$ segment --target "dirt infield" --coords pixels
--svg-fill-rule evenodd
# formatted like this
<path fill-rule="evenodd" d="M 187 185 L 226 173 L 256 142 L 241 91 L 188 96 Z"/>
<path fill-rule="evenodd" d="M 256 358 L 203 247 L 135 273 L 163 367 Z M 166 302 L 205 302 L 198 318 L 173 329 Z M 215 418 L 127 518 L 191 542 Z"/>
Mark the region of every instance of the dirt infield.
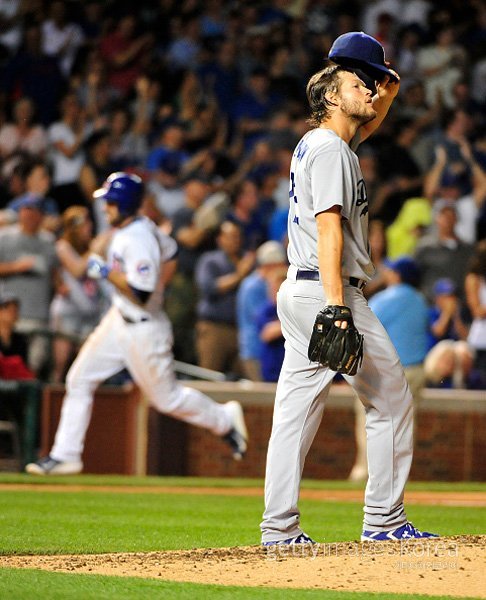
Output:
<path fill-rule="evenodd" d="M 459 536 L 428 541 L 369 543 L 347 542 L 306 546 L 275 546 L 267 550 L 257 547 L 226 548 L 163 552 L 65 556 L 0 556 L 0 567 L 45 569 L 50 571 L 137 577 L 186 582 L 227 585 L 340 590 L 354 591 L 443 595 L 462 597 L 486 598 L 486 536 Z"/>

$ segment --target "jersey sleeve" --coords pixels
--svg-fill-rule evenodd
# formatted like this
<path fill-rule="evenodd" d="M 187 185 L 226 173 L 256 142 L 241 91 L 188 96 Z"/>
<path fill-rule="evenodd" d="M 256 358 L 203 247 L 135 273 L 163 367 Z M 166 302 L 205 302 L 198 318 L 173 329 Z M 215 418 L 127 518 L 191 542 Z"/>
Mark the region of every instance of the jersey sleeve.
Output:
<path fill-rule="evenodd" d="M 320 152 L 313 160 L 310 169 L 311 195 L 313 199 L 313 211 L 315 216 L 337 205 L 341 207 L 342 216 L 348 218 L 348 212 L 346 204 L 346 179 L 343 153 L 337 150 Z"/>
<path fill-rule="evenodd" d="M 163 233 L 160 229 L 156 228 L 155 233 L 160 247 L 161 257 L 161 262 L 167 262 L 177 257 L 178 251 L 178 247 L 177 243 L 175 239 Z"/>
<path fill-rule="evenodd" d="M 160 273 L 160 253 L 155 238 L 144 243 L 135 243 L 127 244 L 123 257 L 125 268 L 125 273 L 128 284 L 132 287 L 142 291 L 150 292 L 154 291 L 157 285 Z"/>

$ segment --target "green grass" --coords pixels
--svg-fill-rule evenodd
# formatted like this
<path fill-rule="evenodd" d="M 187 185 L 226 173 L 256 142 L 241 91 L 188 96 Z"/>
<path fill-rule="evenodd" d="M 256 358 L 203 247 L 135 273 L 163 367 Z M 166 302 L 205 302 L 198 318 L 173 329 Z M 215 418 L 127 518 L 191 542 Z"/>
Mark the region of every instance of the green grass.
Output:
<path fill-rule="evenodd" d="M 149 579 L 110 577 L 94 575 L 53 573 L 30 570 L 1 569 L 0 574 L 0 590 L 2 597 L 11 600 L 28 600 L 35 598 L 43 598 L 47 600 L 67 600 L 71 599 L 94 600 L 113 600 L 128 599 L 132 600 L 163 599 L 191 600 L 212 598 L 231 600 L 261 599 L 310 600 L 390 600 L 411 600 L 432 597 L 413 594 L 377 594 L 320 590 L 298 590 L 208 585 L 166 582 Z M 432 600 L 451 600 L 451 596 L 434 596 Z"/>
<path fill-rule="evenodd" d="M 3 490 L 0 496 L 0 553 L 37 554 L 114 552 L 119 551 L 145 551 L 182 548 L 250 545 L 259 544 L 259 524 L 263 508 L 263 498 L 242 496 L 232 497 L 202 495 L 125 493 L 92 491 L 63 493 L 44 491 L 28 492 Z M 300 504 L 302 512 L 304 529 L 317 540 L 328 542 L 359 539 L 362 508 L 360 503 L 323 502 L 314 500 L 302 500 Z M 446 507 L 409 505 L 407 509 L 409 518 L 420 527 L 450 535 L 465 533 L 478 534 L 483 532 L 486 519 L 486 508 Z"/>
<path fill-rule="evenodd" d="M 262 486 L 263 481 L 254 479 L 139 478 L 116 476 L 86 476 L 37 478 L 20 474 L 1 473 L 0 484 L 42 483 L 59 485 L 59 491 L 4 489 L 0 490 L 0 554 L 39 554 L 133 552 L 258 544 L 263 497 L 144 493 L 95 490 L 96 486 L 201 486 L 233 487 Z M 0 569 L 0 597 L 12 600 L 100 599 L 183 598 L 229 598 L 236 600 L 251 598 L 314 598 L 334 600 L 364 600 L 370 598 L 380 600 L 410 600 L 417 595 L 378 594 L 304 590 L 277 590 L 265 588 L 240 588 L 176 583 L 142 579 L 54 573 L 31 570 Z M 318 541 L 329 542 L 359 539 L 362 516 L 362 503 L 301 500 L 304 529 Z M 486 508 L 408 505 L 407 509 L 408 517 L 419 527 L 439 532 L 444 535 L 485 533 Z M 409 484 L 409 489 L 444 491 L 486 491 L 485 484 L 420 484 Z M 303 486 L 312 489 L 355 489 L 363 486 L 344 482 L 324 482 L 306 481 Z M 94 487 L 83 492 L 61 491 L 64 484 L 83 484 Z"/>
<path fill-rule="evenodd" d="M 89 475 L 37 477 L 23 473 L 0 473 L 0 484 L 17 484 L 28 483 L 56 485 L 63 485 L 72 484 L 90 486 L 107 486 L 146 487 L 169 486 L 192 487 L 213 487 L 230 488 L 255 487 L 263 489 L 264 480 L 256 478 L 215 478 L 193 477 L 169 477 L 149 476 L 145 477 L 114 475 Z M 427 491 L 475 491 L 486 492 L 486 482 L 410 482 L 406 485 L 408 490 Z M 364 489 L 364 484 L 351 482 L 344 480 L 327 480 L 323 481 L 303 479 L 302 484 L 303 489 L 332 490 Z"/>

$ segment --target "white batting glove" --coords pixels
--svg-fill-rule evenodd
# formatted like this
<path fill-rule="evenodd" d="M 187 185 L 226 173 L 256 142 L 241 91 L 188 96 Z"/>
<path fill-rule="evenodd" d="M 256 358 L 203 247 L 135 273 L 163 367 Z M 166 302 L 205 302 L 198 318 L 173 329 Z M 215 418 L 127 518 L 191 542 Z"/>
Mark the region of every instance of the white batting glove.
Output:
<path fill-rule="evenodd" d="M 102 257 L 97 254 L 91 254 L 88 259 L 87 268 L 87 275 L 89 278 L 98 280 L 107 278 L 111 270 L 106 261 Z"/>

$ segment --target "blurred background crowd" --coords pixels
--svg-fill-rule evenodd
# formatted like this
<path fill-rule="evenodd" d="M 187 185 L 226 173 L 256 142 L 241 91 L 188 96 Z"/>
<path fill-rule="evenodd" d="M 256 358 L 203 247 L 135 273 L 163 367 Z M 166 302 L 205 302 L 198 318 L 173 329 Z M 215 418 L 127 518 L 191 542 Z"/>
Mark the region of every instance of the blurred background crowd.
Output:
<path fill-rule="evenodd" d="M 334 39 L 346 31 L 363 30 L 381 41 L 392 67 L 401 75 L 401 90 L 382 128 L 358 150 L 369 202 L 371 252 L 378 272 L 364 292 L 392 337 L 404 366 L 419 372 L 429 386 L 486 389 L 486 3 L 481 0 L 345 0 L 126 0 L 0 0 L 0 356 L 0 377 L 31 376 L 61 383 L 80 343 L 95 326 L 109 301 L 110 289 L 85 277 L 88 252 L 103 253 L 110 236 L 102 208 L 91 196 L 111 172 L 122 169 L 140 174 L 147 185 L 143 212 L 178 241 L 179 270 L 166 294 L 166 308 L 174 327 L 176 359 L 239 377 L 275 382 L 283 356 L 283 341 L 275 307 L 276 292 L 285 275 L 289 166 L 294 146 L 309 127 L 305 87 L 310 74 L 320 69 Z M 20 356 L 24 366 L 8 358 Z"/>

